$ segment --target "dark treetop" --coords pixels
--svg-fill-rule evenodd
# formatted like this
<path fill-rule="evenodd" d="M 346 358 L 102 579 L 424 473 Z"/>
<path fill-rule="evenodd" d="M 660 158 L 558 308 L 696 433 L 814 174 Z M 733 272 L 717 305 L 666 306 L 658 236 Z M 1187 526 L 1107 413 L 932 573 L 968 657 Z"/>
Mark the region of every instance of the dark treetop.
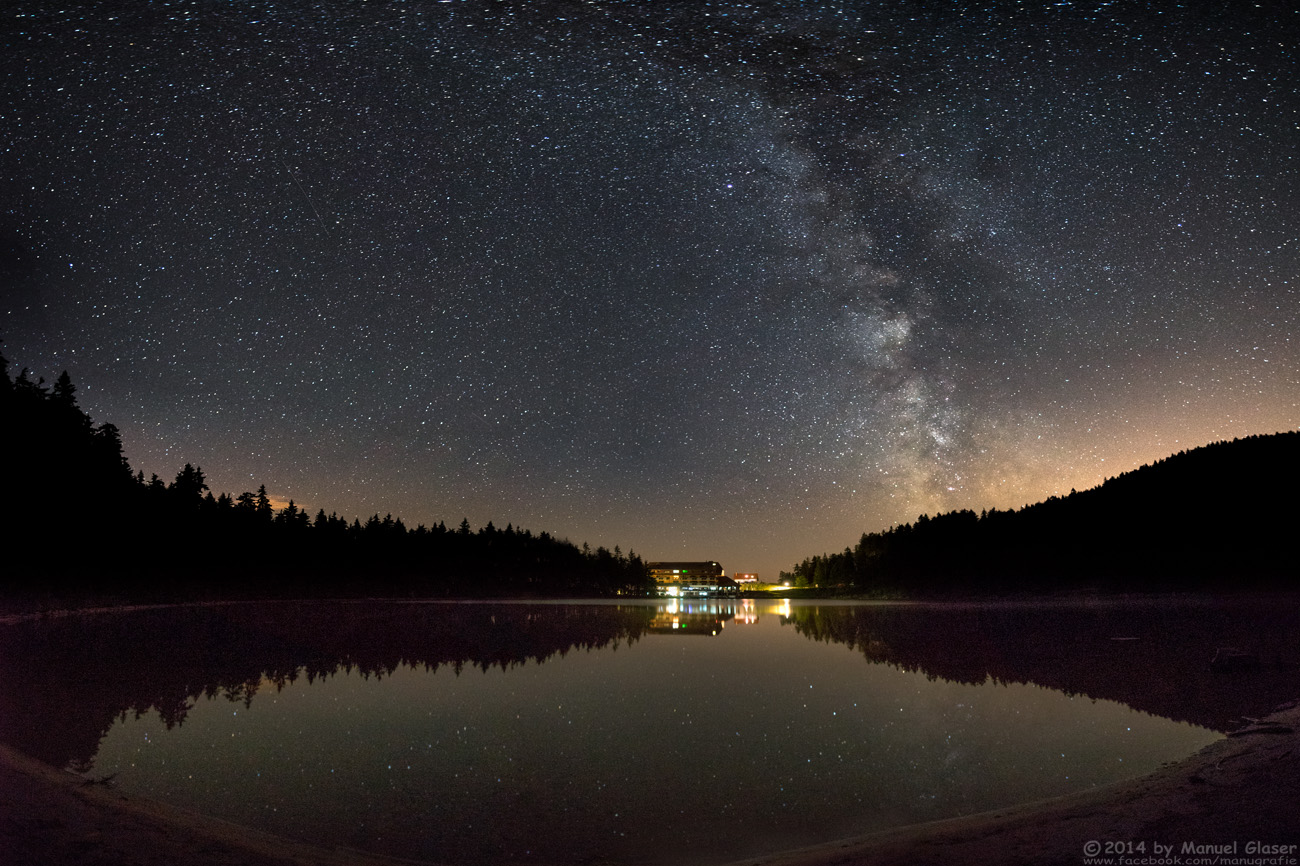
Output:
<path fill-rule="evenodd" d="M 1300 433 L 1290 432 L 1217 443 L 1187 451 L 1110 479 L 1096 488 L 1050 499 L 1015 511 L 956 511 L 864 535 L 851 550 L 804 559 L 789 576 L 802 585 L 841 585 L 869 591 L 908 594 L 1043 591 L 1081 587 L 1130 590 L 1296 588 L 1300 567 L 1293 535 L 1300 516 L 1295 491 L 1300 483 Z"/>
<path fill-rule="evenodd" d="M 0 357 L 0 482 L 6 492 L 0 516 L 6 529 L 0 590 L 11 596 L 105 596 L 172 599 L 204 596 L 471 595 L 611 594 L 642 589 L 648 573 L 636 554 L 577 546 L 548 534 L 488 524 L 474 532 L 466 519 L 453 530 L 444 525 L 407 527 L 398 517 L 373 515 L 364 523 L 319 510 L 313 517 L 292 502 L 276 512 L 263 487 L 234 496 L 209 492 L 202 469 L 187 463 L 170 483 L 131 472 L 113 424 L 96 425 L 76 404 L 74 387 L 65 371 L 50 389 L 23 371 L 12 381 Z"/>

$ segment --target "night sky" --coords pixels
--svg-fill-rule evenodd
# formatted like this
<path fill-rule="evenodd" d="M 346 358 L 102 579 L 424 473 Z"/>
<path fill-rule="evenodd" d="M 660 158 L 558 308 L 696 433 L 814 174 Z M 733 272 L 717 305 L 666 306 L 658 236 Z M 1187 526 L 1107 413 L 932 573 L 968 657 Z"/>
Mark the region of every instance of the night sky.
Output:
<path fill-rule="evenodd" d="M 67 368 L 90 415 L 119 425 L 132 467 L 170 480 L 185 461 L 202 465 L 215 492 L 257 489 L 350 518 L 390 513 L 413 524 L 495 521 L 664 559 L 718 559 L 728 571 L 775 572 L 924 512 L 1022 506 L 1210 441 L 1300 426 L 1300 158 L 1300 15 L 1286 3 L 641 2 L 12 2 L 0 9 L 0 330 L 6 358 L 50 380 Z"/>

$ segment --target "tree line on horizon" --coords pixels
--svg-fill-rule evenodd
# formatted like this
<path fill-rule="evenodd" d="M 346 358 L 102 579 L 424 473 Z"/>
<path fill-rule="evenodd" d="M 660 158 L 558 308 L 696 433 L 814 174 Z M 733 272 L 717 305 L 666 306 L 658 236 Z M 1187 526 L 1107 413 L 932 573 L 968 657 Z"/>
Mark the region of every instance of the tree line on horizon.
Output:
<path fill-rule="evenodd" d="M 1296 589 L 1300 562 L 1293 536 L 1300 516 L 1296 493 L 1300 478 L 1300 432 L 1291 431 L 1219 442 L 1185 451 L 1107 480 L 1098 487 L 1011 510 L 957 510 L 863 535 L 852 548 L 808 557 L 780 577 L 798 586 L 839 587 L 858 593 L 898 596 L 921 596 L 1062 591 L 1089 589 L 1113 591 L 1165 591 L 1227 589 Z"/>
<path fill-rule="evenodd" d="M 0 587 L 6 595 L 31 597 L 98 596 L 156 599 L 227 597 L 602 595 L 645 592 L 650 584 L 648 569 L 637 553 L 575 544 L 547 533 L 489 523 L 475 531 L 465 518 L 454 530 L 441 523 L 411 527 L 391 515 L 350 520 L 320 509 L 313 516 L 291 502 L 275 510 L 263 484 L 256 492 L 212 494 L 203 469 L 187 462 L 170 483 L 132 470 L 123 452 L 119 429 L 111 423 L 96 424 L 76 403 L 74 384 L 65 370 L 50 387 L 24 369 L 11 380 L 6 359 L 0 354 L 0 470 L 6 495 L 0 498 L 0 516 L 6 529 Z"/>

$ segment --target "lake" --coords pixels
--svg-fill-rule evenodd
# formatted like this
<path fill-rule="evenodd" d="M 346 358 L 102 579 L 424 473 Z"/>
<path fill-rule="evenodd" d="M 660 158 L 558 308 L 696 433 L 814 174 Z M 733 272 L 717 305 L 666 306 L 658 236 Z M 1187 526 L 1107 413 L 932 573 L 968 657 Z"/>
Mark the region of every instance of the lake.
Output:
<path fill-rule="evenodd" d="M 315 843 L 440 863 L 714 863 L 1089 789 L 1181 759 L 1218 738 L 1244 715 L 1259 715 L 1296 694 L 1297 620 L 1295 600 L 1181 598 L 1006 604 L 884 604 L 732 600 L 588 602 L 328 602 L 250 603 L 146 609 L 25 621 L 0 628 L 0 739 L 34 756 L 136 794 Z M 1228 672 L 1210 670 L 1215 649 L 1229 646 L 1248 652 L 1259 666 Z"/>

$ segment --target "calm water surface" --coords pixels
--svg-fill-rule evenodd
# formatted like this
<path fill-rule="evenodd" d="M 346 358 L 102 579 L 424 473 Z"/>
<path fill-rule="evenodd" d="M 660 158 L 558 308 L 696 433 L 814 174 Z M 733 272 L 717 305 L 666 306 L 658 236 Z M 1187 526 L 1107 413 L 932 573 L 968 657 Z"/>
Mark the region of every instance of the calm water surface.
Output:
<path fill-rule="evenodd" d="M 716 863 L 895 826 L 1084 790 L 1182 758 L 1217 738 L 1212 696 L 1158 716 L 1124 691 L 1135 690 L 1157 704 L 1171 664 L 1202 680 L 1215 635 L 1205 635 L 1207 608 L 1148 609 L 885 606 L 686 601 L 673 604 L 288 604 L 152 611 L 4 629 L 12 651 L 45 660 L 24 669 L 6 664 L 6 693 L 40 691 L 0 733 L 22 748 L 129 791 L 309 841 L 445 863 Z M 1168 661 L 1147 686 L 1132 681 L 1134 665 L 1154 667 Z M 1188 649 L 1180 628 L 1211 646 Z M 1016 662 L 1019 646 L 1037 648 L 1034 659 Z M 1269 640 L 1257 626 L 1238 637 Z"/>

